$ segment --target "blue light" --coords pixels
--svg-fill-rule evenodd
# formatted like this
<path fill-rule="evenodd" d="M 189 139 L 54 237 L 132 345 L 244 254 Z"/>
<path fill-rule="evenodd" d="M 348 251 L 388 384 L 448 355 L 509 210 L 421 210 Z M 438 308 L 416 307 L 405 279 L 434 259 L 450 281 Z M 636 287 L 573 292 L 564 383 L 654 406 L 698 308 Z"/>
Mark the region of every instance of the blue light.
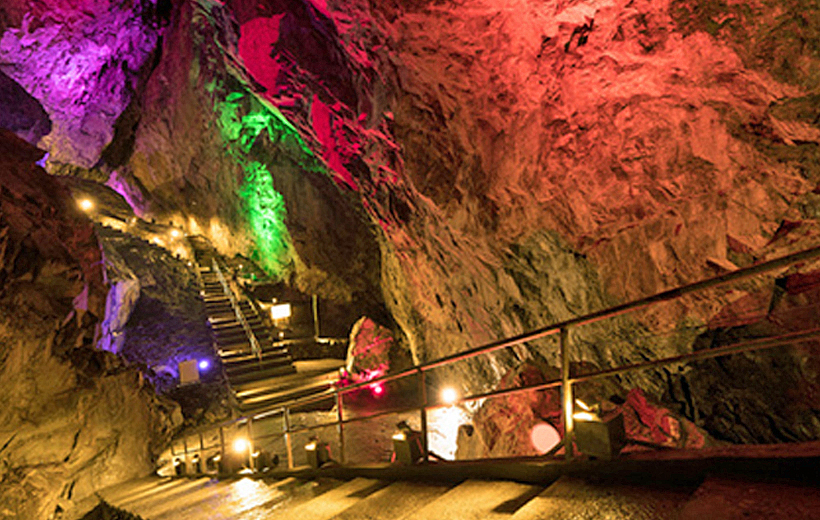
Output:
<path fill-rule="evenodd" d="M 207 360 L 200 360 L 198 364 L 199 369 L 203 371 L 207 370 L 210 366 L 210 362 Z"/>

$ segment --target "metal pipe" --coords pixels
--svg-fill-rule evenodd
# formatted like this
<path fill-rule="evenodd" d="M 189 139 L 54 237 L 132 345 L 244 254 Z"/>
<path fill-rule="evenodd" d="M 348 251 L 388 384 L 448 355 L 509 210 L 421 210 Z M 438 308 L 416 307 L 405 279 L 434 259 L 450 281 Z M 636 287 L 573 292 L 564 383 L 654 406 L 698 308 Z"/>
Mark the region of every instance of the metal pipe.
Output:
<path fill-rule="evenodd" d="M 629 372 L 641 370 L 653 367 L 682 362 L 708 359 L 736 353 L 748 352 L 777 347 L 820 337 L 820 327 L 809 330 L 767 338 L 761 338 L 735 344 L 673 357 L 604 370 L 593 373 L 571 378 L 570 382 L 577 383 L 614 376 Z"/>
<path fill-rule="evenodd" d="M 284 414 L 284 423 L 285 439 L 287 454 L 288 466 L 289 470 L 295 468 L 294 464 L 291 435 L 290 431 L 291 429 L 289 413 L 289 409 L 285 407 Z"/>
<path fill-rule="evenodd" d="M 562 386 L 562 407 L 564 422 L 564 437 L 565 459 L 570 462 L 573 458 L 573 436 L 574 430 L 573 415 L 574 401 L 573 403 L 572 384 L 570 377 L 569 332 L 566 327 L 560 329 L 560 351 Z"/>
<path fill-rule="evenodd" d="M 344 428 L 343 405 L 343 400 L 341 397 L 341 393 L 336 392 L 336 399 L 338 424 L 337 426 L 339 442 L 339 451 L 340 449 L 339 462 L 343 465 L 345 461 L 345 447 Z"/>
<path fill-rule="evenodd" d="M 316 294 L 312 294 L 312 308 L 314 327 L 314 338 L 317 339 L 320 337 L 320 329 L 318 307 L 318 297 Z"/>
<path fill-rule="evenodd" d="M 422 461 L 426 463 L 429 456 L 428 435 L 427 406 L 428 402 L 426 384 L 426 375 L 423 370 L 419 370 L 420 392 L 421 407 L 420 410 L 422 449 Z"/>

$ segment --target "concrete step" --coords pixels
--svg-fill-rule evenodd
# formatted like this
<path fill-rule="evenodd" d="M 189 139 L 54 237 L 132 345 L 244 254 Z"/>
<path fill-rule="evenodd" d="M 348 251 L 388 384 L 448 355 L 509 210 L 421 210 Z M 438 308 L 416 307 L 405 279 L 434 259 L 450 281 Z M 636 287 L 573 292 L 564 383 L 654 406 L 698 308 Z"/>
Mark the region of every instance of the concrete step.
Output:
<path fill-rule="evenodd" d="M 267 368 L 262 370 L 244 373 L 234 376 L 230 376 L 229 379 L 231 386 L 238 385 L 245 383 L 263 380 L 275 377 L 294 373 L 295 370 L 291 363 L 284 365 L 279 365 Z"/>
<path fill-rule="evenodd" d="M 544 489 L 542 486 L 537 486 L 508 481 L 491 481 L 467 480 L 449 491 L 403 518 L 403 520 L 425 520 L 429 519 L 444 520 L 481 520 L 510 519 L 512 507 L 527 501 Z"/>
<path fill-rule="evenodd" d="M 396 482 L 377 491 L 352 507 L 334 517 L 333 520 L 398 520 L 406 518 L 413 511 L 423 508 L 429 503 L 436 500 L 450 489 L 453 485 L 436 483 L 408 482 Z"/>
<path fill-rule="evenodd" d="M 291 360 L 289 356 L 284 356 L 276 358 L 265 358 L 261 361 L 256 361 L 240 364 L 225 365 L 225 371 L 230 381 L 239 381 L 241 377 L 248 375 L 263 373 L 269 370 L 284 366 L 291 367 Z"/>
<path fill-rule="evenodd" d="M 363 478 L 356 478 L 320 495 L 316 498 L 292 508 L 282 510 L 272 511 L 263 518 L 267 520 L 290 519 L 307 520 L 329 520 L 352 508 L 368 497 L 387 486 L 387 482 Z"/>
<path fill-rule="evenodd" d="M 746 519 L 789 520 L 820 518 L 820 488 L 815 484 L 779 479 L 756 479 L 725 476 L 713 476 L 706 479 L 680 511 L 678 516 L 679 520 L 713 520 Z"/>
<path fill-rule="evenodd" d="M 692 485 L 677 487 L 668 485 L 660 486 L 614 482 L 592 482 L 579 478 L 563 476 L 536 497 L 526 503 L 511 516 L 510 520 L 574 520 L 580 518 L 605 518 L 615 520 L 652 520 L 677 519 L 679 510 L 689 499 L 694 490 Z M 718 518 L 706 516 L 699 520 L 704 520 Z"/>

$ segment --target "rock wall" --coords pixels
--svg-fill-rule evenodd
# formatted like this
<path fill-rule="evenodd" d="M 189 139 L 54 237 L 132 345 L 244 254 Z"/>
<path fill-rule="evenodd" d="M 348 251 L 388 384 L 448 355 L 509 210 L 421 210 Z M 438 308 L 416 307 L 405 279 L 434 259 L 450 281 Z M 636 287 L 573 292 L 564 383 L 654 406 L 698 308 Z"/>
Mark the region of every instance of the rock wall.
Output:
<path fill-rule="evenodd" d="M 74 19 L 58 9 L 53 17 L 15 1 L 3 10 L 2 68 L 44 106 L 55 126 L 41 142 L 51 148 L 52 160 L 97 167 L 83 173 L 120 187 L 145 215 L 186 225 L 191 232 L 207 234 L 223 252 L 246 252 L 303 291 L 362 305 L 362 313 L 393 327 L 419 363 L 502 337 L 817 244 L 819 136 L 817 104 L 820 9 L 810 0 L 729 3 L 706 0 L 447 0 L 443 1 L 333 0 L 188 0 L 171 4 L 99 2 Z M 760 282 L 693 298 L 603 327 L 575 331 L 576 359 L 603 367 L 691 351 L 722 315 L 739 317 L 751 300 L 770 303 L 792 271 L 776 273 Z M 513 365 L 534 356 L 554 365 L 556 342 L 543 341 L 459 367 L 449 375 L 471 389 L 489 388 Z M 628 377 L 622 382 L 681 404 L 701 427 L 705 423 L 681 392 L 696 371 L 677 367 Z M 84 91 L 59 111 L 53 55 L 64 58 L 68 43 L 95 50 L 119 68 L 71 55 Z M 817 383 L 813 370 L 800 368 L 786 393 Z M 32 56 L 46 61 L 50 80 L 27 73 Z M 100 23 L 119 29 L 81 37 L 79 32 Z M 721 322 L 720 328 L 748 325 L 748 317 Z M 806 426 L 798 438 L 818 436 L 820 429 Z M 763 307 L 754 307 L 755 319 L 772 320 Z M 744 422 L 756 413 L 735 415 L 726 425 Z M 744 438 L 767 440 L 759 431 Z"/>
<path fill-rule="evenodd" d="M 95 350 L 107 293 L 102 274 L 100 252 L 91 223 L 75 206 L 67 189 L 34 164 L 44 154 L 5 130 L 0 130 L 0 387 L 4 388 L 0 399 L 0 518 L 51 518 L 104 486 L 146 474 L 153 469 L 153 458 L 182 419 L 175 404 L 158 399 L 137 370 L 129 369 L 112 354 Z"/>

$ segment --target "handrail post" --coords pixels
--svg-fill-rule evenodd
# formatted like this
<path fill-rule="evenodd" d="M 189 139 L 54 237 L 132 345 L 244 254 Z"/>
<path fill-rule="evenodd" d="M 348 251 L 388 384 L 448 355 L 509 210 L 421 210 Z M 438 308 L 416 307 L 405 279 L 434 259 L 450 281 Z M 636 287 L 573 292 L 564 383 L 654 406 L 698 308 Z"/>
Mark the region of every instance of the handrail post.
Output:
<path fill-rule="evenodd" d="M 573 459 L 573 442 L 574 432 L 573 411 L 574 407 L 573 394 L 570 378 L 569 334 L 568 328 L 564 327 L 560 328 L 559 344 L 561 363 L 562 397 L 562 407 L 564 422 L 564 438 L 565 460 L 570 461 Z"/>
<path fill-rule="evenodd" d="M 314 328 L 314 339 L 318 340 L 320 336 L 320 328 L 318 306 L 318 297 L 316 294 L 312 294 L 311 299 L 312 312 Z"/>
<path fill-rule="evenodd" d="M 343 413 L 343 401 L 341 392 L 337 389 L 336 396 L 337 415 L 338 423 L 337 430 L 338 428 L 339 448 L 340 452 L 339 457 L 339 464 L 345 464 L 345 441 L 344 436 Z"/>
<path fill-rule="evenodd" d="M 289 408 L 284 408 L 284 425 L 285 431 L 284 435 L 285 439 L 287 455 L 288 465 L 288 469 L 294 469 L 294 463 L 292 445 L 292 441 L 290 431 L 291 427 L 290 422 L 289 412 Z"/>
<path fill-rule="evenodd" d="M 424 463 L 428 462 L 429 451 L 428 446 L 428 435 L 427 410 L 428 400 L 426 386 L 426 375 L 423 370 L 419 369 L 419 374 L 421 405 L 420 409 L 422 452 L 422 460 Z"/>
<path fill-rule="evenodd" d="M 226 460 L 225 442 L 224 429 L 221 425 L 219 429 L 220 453 L 219 463 L 217 466 L 217 472 L 218 474 L 222 472 L 221 470 L 225 467 L 225 458 Z"/>
<path fill-rule="evenodd" d="M 247 423 L 248 452 L 248 464 L 249 469 L 254 470 L 254 459 L 253 455 L 255 447 L 253 436 L 252 427 L 253 417 L 249 417 Z"/>

